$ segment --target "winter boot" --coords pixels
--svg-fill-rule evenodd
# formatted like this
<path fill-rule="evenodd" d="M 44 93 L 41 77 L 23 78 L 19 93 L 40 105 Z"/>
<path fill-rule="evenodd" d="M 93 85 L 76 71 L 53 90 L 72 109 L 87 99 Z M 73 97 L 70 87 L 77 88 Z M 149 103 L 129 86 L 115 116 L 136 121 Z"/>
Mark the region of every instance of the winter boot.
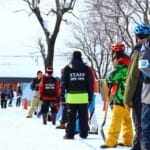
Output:
<path fill-rule="evenodd" d="M 56 129 L 65 129 L 65 123 L 60 123 L 60 125 L 56 126 Z"/>
<path fill-rule="evenodd" d="M 118 145 L 112 146 L 111 147 L 104 144 L 105 145 L 101 145 L 100 147 L 101 149 L 110 148 L 114 148 Z"/>
<path fill-rule="evenodd" d="M 125 147 L 131 147 L 133 145 L 125 145 L 125 144 L 121 142 L 117 144 L 120 146 Z"/>
<path fill-rule="evenodd" d="M 37 115 L 37 111 L 35 109 L 34 114 L 35 115 Z"/>
<path fill-rule="evenodd" d="M 73 139 L 75 138 L 72 136 L 68 136 L 67 134 L 62 138 L 64 139 L 68 139 L 66 140 Z"/>
<path fill-rule="evenodd" d="M 141 146 L 140 142 L 134 142 L 130 150 L 141 150 Z"/>
<path fill-rule="evenodd" d="M 56 113 L 52 113 L 51 120 L 52 118 L 52 124 L 55 125 L 56 123 Z"/>
<path fill-rule="evenodd" d="M 43 115 L 43 124 L 46 125 L 47 123 L 47 113 L 43 113 L 42 117 Z"/>

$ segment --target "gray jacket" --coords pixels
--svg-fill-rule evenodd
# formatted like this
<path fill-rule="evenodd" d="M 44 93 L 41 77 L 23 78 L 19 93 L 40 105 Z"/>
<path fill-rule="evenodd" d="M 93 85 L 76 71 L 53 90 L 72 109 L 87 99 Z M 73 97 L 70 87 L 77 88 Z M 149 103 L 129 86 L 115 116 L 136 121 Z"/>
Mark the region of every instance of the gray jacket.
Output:
<path fill-rule="evenodd" d="M 150 38 L 148 38 L 143 45 L 141 51 L 139 55 L 139 64 L 138 66 L 141 71 L 145 74 L 149 81 L 150 81 Z M 150 82 L 145 82 L 143 83 L 142 94 L 142 103 L 149 104 L 150 104 Z"/>

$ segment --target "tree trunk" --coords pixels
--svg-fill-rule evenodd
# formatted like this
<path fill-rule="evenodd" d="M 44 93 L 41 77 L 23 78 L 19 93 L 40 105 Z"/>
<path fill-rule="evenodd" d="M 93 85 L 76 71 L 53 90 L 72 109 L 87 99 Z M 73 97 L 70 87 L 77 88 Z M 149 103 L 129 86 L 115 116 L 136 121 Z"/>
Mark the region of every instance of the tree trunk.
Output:
<path fill-rule="evenodd" d="M 53 66 L 54 52 L 54 50 L 55 42 L 51 40 L 51 42 L 49 39 L 48 44 L 48 54 L 46 60 L 46 67 L 49 66 Z"/>

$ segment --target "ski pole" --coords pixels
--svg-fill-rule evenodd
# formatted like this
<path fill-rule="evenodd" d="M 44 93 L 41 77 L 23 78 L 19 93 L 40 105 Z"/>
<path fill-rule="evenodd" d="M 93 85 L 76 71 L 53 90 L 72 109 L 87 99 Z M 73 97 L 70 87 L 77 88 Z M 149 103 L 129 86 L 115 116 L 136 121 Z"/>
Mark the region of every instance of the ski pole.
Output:
<path fill-rule="evenodd" d="M 104 129 L 103 128 L 106 122 L 107 115 L 108 109 L 109 100 L 107 99 L 106 100 L 106 107 L 104 115 L 104 118 L 100 128 L 100 132 L 102 137 L 105 143 L 106 137 L 105 136 Z M 111 87 L 109 87 L 108 94 L 108 98 L 110 97 L 111 89 Z"/>

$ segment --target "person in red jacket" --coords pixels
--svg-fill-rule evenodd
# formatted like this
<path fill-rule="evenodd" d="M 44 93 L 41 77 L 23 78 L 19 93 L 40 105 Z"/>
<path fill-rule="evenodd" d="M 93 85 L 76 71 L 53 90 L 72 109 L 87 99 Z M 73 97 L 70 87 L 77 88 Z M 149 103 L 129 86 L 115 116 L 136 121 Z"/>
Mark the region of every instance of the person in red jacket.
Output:
<path fill-rule="evenodd" d="M 52 66 L 48 66 L 46 70 L 47 74 L 43 76 L 43 77 L 40 83 L 39 88 L 39 95 L 41 100 L 43 101 L 42 108 L 43 124 L 47 124 L 47 114 L 49 110 L 49 106 L 51 108 L 52 118 L 52 123 L 55 124 L 56 120 L 57 107 L 56 103 L 57 105 L 57 100 L 59 99 L 60 91 L 60 82 L 57 78 L 53 77 L 53 68 Z"/>

